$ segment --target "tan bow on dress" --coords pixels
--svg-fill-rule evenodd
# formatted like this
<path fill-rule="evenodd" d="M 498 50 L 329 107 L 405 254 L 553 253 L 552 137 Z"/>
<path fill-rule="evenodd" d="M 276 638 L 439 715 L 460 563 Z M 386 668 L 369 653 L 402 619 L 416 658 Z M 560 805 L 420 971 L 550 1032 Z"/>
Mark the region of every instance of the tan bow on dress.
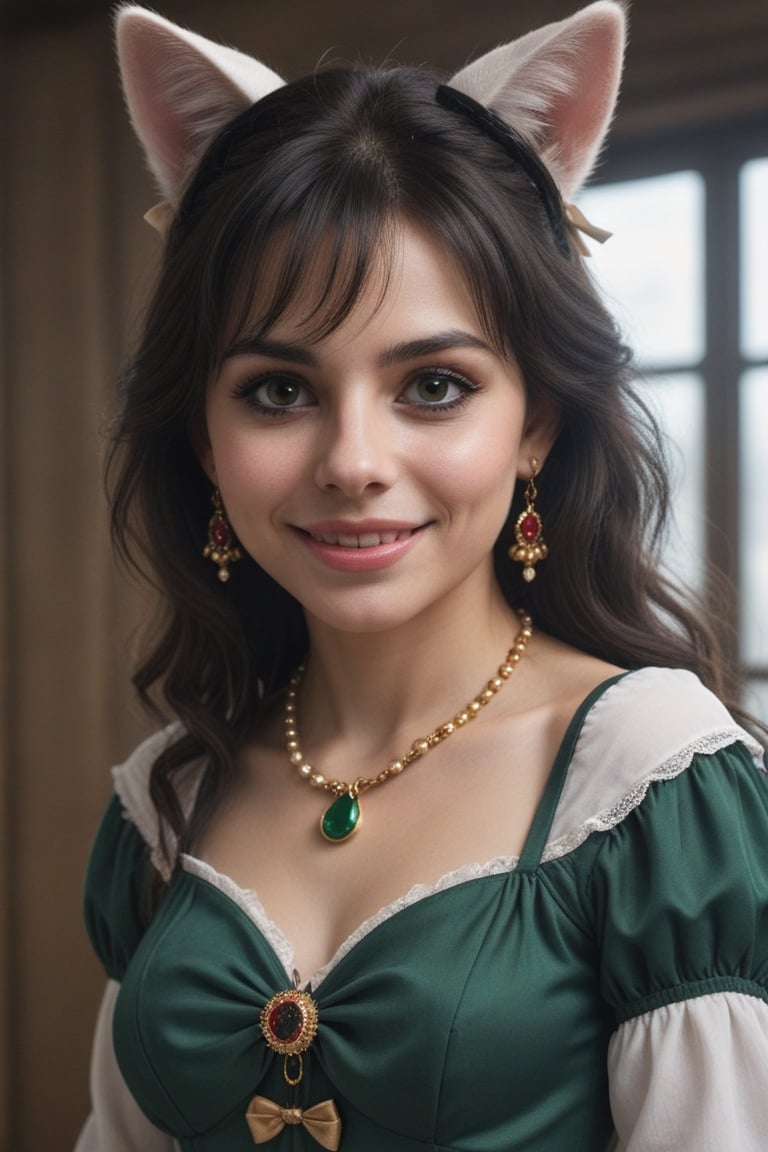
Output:
<path fill-rule="evenodd" d="M 246 1117 L 255 1144 L 266 1143 L 280 1133 L 286 1125 L 295 1125 L 302 1124 L 318 1143 L 330 1152 L 338 1152 L 341 1134 L 341 1122 L 333 1100 L 325 1100 L 307 1109 L 295 1107 L 282 1107 L 267 1098 L 257 1095 L 251 1100 Z"/>

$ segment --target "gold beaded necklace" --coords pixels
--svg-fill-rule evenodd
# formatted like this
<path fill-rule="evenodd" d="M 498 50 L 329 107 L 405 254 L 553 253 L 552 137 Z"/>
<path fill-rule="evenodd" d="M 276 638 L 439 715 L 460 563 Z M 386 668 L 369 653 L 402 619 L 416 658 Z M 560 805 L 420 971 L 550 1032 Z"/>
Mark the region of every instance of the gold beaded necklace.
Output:
<path fill-rule="evenodd" d="M 362 819 L 359 797 L 362 793 L 399 775 L 405 768 L 474 719 L 501 689 L 512 674 L 525 652 L 532 633 L 532 620 L 525 612 L 519 611 L 521 625 L 512 647 L 507 654 L 497 673 L 467 705 L 450 720 L 439 726 L 427 736 L 414 742 L 408 752 L 399 758 L 393 760 L 376 776 L 371 778 L 359 777 L 352 783 L 335 779 L 328 780 L 305 760 L 300 745 L 297 718 L 297 694 L 306 668 L 300 665 L 288 684 L 283 714 L 283 723 L 286 747 L 290 761 L 297 768 L 299 775 L 317 789 L 330 792 L 335 798 L 321 817 L 320 830 L 325 839 L 333 843 L 340 843 L 348 839 L 360 826 Z"/>

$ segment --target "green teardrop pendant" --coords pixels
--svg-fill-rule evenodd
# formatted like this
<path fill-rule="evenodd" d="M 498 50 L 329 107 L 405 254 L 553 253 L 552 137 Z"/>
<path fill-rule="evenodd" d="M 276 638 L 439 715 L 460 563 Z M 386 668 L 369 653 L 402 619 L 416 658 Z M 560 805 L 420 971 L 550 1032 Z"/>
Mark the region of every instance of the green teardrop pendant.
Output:
<path fill-rule="evenodd" d="M 322 816 L 320 826 L 322 834 L 327 840 L 336 843 L 342 842 L 351 836 L 358 828 L 361 817 L 360 805 L 356 797 L 348 793 L 345 793 L 335 799 Z"/>

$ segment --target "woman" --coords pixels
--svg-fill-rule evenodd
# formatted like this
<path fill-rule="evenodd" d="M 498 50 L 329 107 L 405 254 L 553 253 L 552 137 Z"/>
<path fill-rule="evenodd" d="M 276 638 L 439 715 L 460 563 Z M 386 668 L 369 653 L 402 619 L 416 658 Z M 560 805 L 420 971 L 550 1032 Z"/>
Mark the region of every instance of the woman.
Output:
<path fill-rule="evenodd" d="M 288 85 L 259 64 L 133 7 L 118 15 L 119 50 L 130 112 L 166 198 L 151 218 L 168 235 L 160 280 L 125 388 L 111 467 L 115 539 L 163 590 L 167 613 L 135 681 L 144 699 L 160 686 L 173 722 L 114 773 L 116 792 L 94 846 L 87 887 L 88 926 L 110 979 L 95 1042 L 92 1113 L 80 1151 L 328 1147 L 367 1152 L 607 1149 L 758 1152 L 768 1119 L 761 1072 L 768 1054 L 768 805 L 757 743 L 718 702 L 725 674 L 709 632 L 657 571 L 668 491 L 653 424 L 631 393 L 632 364 L 584 269 L 571 199 L 591 167 L 614 109 L 625 29 L 621 7 L 602 1 L 492 53 L 441 85 L 427 71 L 334 69 Z"/>

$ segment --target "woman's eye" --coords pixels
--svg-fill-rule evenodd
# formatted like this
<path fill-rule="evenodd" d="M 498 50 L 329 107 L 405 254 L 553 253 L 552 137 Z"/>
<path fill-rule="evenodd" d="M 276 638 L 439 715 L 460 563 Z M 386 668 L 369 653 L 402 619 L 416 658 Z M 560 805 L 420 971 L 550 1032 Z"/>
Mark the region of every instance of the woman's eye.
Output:
<path fill-rule="evenodd" d="M 263 403 L 269 406 L 282 407 L 288 407 L 296 405 L 301 397 L 302 391 L 301 386 L 292 380 L 275 379 L 264 383 L 256 391 L 255 395 Z"/>
<path fill-rule="evenodd" d="M 452 372 L 442 371 L 430 371 L 420 375 L 409 384 L 401 396 L 406 403 L 425 407 L 450 408 L 465 401 L 477 388 L 464 378 Z"/>
<path fill-rule="evenodd" d="M 314 402 L 314 398 L 307 388 L 300 381 L 288 376 L 272 375 L 266 378 L 248 381 L 236 390 L 236 396 L 244 399 L 254 408 L 272 413 L 311 406 Z"/>

